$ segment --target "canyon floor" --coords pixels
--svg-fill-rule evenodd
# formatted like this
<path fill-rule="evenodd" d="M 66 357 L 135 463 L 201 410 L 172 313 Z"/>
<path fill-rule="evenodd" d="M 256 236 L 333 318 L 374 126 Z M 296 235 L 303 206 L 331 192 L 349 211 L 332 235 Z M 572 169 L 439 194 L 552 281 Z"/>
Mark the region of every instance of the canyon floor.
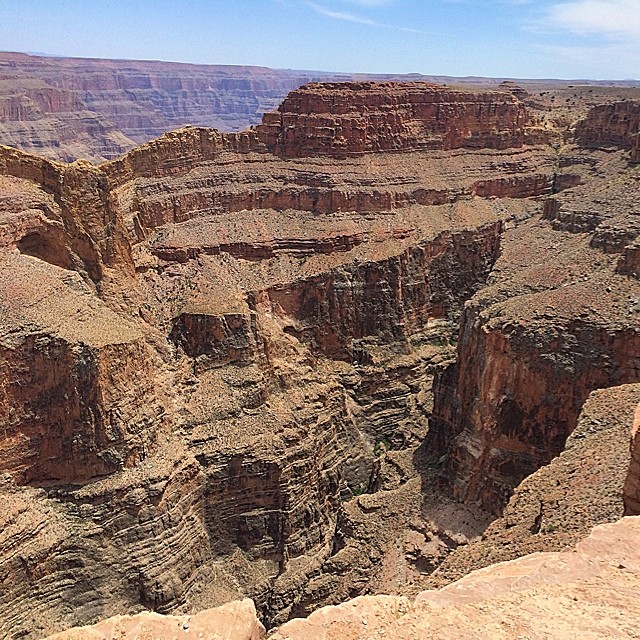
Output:
<path fill-rule="evenodd" d="M 213 607 L 251 597 L 261 623 L 284 636 L 291 618 L 323 619 L 312 611 L 365 595 L 390 594 L 394 618 L 412 617 L 417 602 L 474 570 L 539 551 L 550 553 L 548 566 L 530 570 L 543 578 L 596 526 L 640 513 L 640 458 L 635 411 L 640 399 L 640 91 L 631 87 L 503 85 L 498 92 L 429 82 L 309 84 L 293 92 L 255 128 L 231 134 L 200 127 L 178 129 L 103 164 L 61 162 L 0 146 L 0 494 L 0 636 L 35 639 L 118 615 L 147 611 L 183 616 L 247 615 L 256 639 L 262 630 L 247 602 L 208 614 Z M 539 616 L 549 602 L 511 593 L 498 610 L 528 602 Z M 626 518 L 612 530 L 627 545 L 637 526 Z M 442 629 L 462 624 L 462 608 L 443 612 Z M 386 618 L 375 633 L 406 637 Z M 558 601 L 582 596 L 564 586 L 551 596 Z M 378 637 L 349 627 L 352 637 Z M 581 594 L 601 578 L 590 574 Z M 591 604 L 576 619 L 592 615 Z"/>

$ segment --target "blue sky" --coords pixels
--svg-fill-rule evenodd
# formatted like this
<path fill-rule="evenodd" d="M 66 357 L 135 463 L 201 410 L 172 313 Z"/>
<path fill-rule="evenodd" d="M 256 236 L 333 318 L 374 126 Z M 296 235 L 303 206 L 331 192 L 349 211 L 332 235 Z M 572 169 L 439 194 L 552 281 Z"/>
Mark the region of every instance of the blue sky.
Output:
<path fill-rule="evenodd" d="M 381 73 L 418 73 L 460 76 L 537 77 L 612 79 L 640 78 L 640 0 L 209 0 L 179 1 L 157 0 L 0 0 L 0 50 L 43 52 L 69 56 L 167 60 L 196 63 L 265 65 L 269 67 Z"/>

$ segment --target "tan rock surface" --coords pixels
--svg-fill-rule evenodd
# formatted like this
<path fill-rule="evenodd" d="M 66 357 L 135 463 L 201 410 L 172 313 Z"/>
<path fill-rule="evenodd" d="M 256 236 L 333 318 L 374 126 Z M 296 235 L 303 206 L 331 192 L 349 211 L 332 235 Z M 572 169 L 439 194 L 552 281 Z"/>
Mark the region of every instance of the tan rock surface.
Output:
<path fill-rule="evenodd" d="M 339 606 L 320 609 L 304 620 L 291 620 L 270 636 L 275 640 L 321 640 L 389 638 L 503 638 L 507 639 L 520 638 L 635 638 L 640 632 L 640 611 L 636 596 L 640 574 L 640 558 L 635 541 L 640 531 L 638 518 L 625 518 L 616 523 L 600 526 L 573 550 L 560 553 L 539 553 L 477 571 L 440 591 L 422 592 L 413 603 L 406 598 L 377 596 L 362 597 Z"/>
<path fill-rule="evenodd" d="M 256 617 L 255 606 L 251 600 L 246 599 L 240 602 L 229 603 L 215 609 L 209 609 L 192 616 L 164 616 L 151 612 L 140 613 L 134 616 L 117 616 L 90 627 L 77 628 L 50 636 L 47 640 L 125 640 L 158 640 L 198 638 L 205 640 L 264 640 L 266 631 Z"/>
<path fill-rule="evenodd" d="M 445 474 L 456 495 L 468 501 L 478 501 L 498 515 L 516 485 L 526 476 L 556 456 L 575 427 L 582 406 L 592 389 L 637 382 L 640 338 L 638 319 L 640 294 L 637 280 L 619 272 L 620 255 L 638 234 L 637 215 L 638 172 L 624 152 L 590 152 L 587 165 L 585 152 L 575 152 L 570 148 L 566 151 L 572 172 L 582 176 L 581 183 L 554 195 L 545 207 L 545 220 L 530 220 L 503 234 L 502 253 L 487 284 L 467 306 L 458 344 L 458 364 L 436 383 L 435 409 L 429 439 L 433 446 L 449 453 Z"/>
<path fill-rule="evenodd" d="M 631 435 L 630 449 L 631 459 L 628 474 L 625 480 L 623 496 L 624 495 L 625 515 L 640 515 L 640 407 L 640 401 L 635 410 L 633 423 L 630 431 Z"/>
<path fill-rule="evenodd" d="M 581 411 L 576 428 L 569 437 L 562 453 L 519 484 L 501 516 L 489 525 L 480 538 L 453 551 L 428 579 L 433 584 L 439 585 L 461 577 L 470 570 L 513 559 L 529 553 L 562 550 L 573 546 L 598 524 L 617 521 L 623 512 L 623 497 L 621 489 L 629 472 L 629 434 L 636 406 L 640 400 L 640 385 L 636 383 L 594 391 L 590 394 Z"/>

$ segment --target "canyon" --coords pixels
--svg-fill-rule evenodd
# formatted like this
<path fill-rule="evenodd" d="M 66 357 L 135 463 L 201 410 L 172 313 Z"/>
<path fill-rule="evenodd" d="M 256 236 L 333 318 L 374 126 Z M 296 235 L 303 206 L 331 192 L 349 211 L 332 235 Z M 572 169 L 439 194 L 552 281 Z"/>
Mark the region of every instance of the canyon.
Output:
<path fill-rule="evenodd" d="M 640 102 L 633 90 L 555 88 L 553 95 L 539 96 L 507 83 L 498 91 L 468 89 L 425 82 L 305 83 L 247 131 L 223 132 L 201 126 L 176 129 L 106 162 L 63 162 L 0 146 L 0 494 L 0 636 L 36 639 L 118 615 L 171 614 L 156 623 L 207 625 L 203 620 L 245 615 L 251 638 L 282 624 L 275 637 L 322 637 L 314 626 L 341 616 L 383 620 L 375 629 L 404 638 L 397 625 L 419 625 L 426 608 L 492 572 L 486 565 L 507 560 L 542 578 L 569 555 L 583 568 L 595 552 L 599 569 L 578 578 L 590 584 L 609 576 L 613 542 L 588 543 L 607 530 L 625 549 L 616 562 L 636 567 L 628 547 L 637 526 L 632 516 L 639 513 L 640 468 L 637 409 L 640 400 L 639 159 Z M 465 611 L 454 596 L 437 624 L 458 624 Z M 541 600 L 577 597 L 570 580 Z M 314 610 L 368 594 L 383 593 L 338 608 Z M 521 555 L 547 551 L 546 568 Z M 627 590 L 638 580 L 635 569 L 621 578 Z M 504 591 L 489 591 L 505 611 Z"/>
<path fill-rule="evenodd" d="M 290 91 L 312 81 L 371 79 L 376 80 L 409 80 L 430 79 L 416 74 L 405 76 L 372 76 L 297 70 L 280 70 L 254 66 L 202 65 L 155 61 L 66 58 L 0 51 L 0 143 L 63 161 L 82 159 L 98 162 L 113 158 L 168 131 L 187 125 L 214 127 L 222 131 L 238 131 L 260 123 L 263 114 L 276 108 Z"/>

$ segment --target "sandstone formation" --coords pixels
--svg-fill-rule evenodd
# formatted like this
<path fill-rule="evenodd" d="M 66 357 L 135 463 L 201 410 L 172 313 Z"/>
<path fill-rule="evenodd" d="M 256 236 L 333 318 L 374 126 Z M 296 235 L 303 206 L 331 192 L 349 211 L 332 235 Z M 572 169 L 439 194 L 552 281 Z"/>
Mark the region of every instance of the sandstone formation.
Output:
<path fill-rule="evenodd" d="M 413 639 L 426 637 L 445 640 L 454 637 L 462 639 L 529 638 L 550 639 L 583 637 L 598 638 L 635 638 L 640 631 L 639 613 L 636 593 L 640 580 L 640 560 L 636 542 L 640 526 L 637 518 L 625 518 L 616 523 L 597 527 L 590 536 L 570 551 L 534 554 L 474 572 L 465 578 L 439 591 L 421 592 L 414 601 L 399 596 L 365 596 L 335 607 L 322 608 L 303 620 L 291 620 L 269 637 L 275 640 L 323 640 L 383 638 Z"/>
<path fill-rule="evenodd" d="M 518 100 L 500 92 L 477 93 L 450 89 L 439 85 L 426 86 L 422 83 L 365 83 L 337 84 L 325 83 L 308 85 L 291 93 L 276 112 L 265 117 L 262 127 L 269 127 L 266 143 L 276 154 L 286 157 L 298 157 L 306 155 L 330 155 L 339 157 L 367 152 L 465 148 L 490 148 L 499 149 L 523 146 L 526 118 L 524 105 Z"/>
<path fill-rule="evenodd" d="M 640 160 L 638 156 L 638 136 L 640 132 L 640 101 L 629 100 L 594 107 L 585 119 L 580 122 L 576 128 L 576 138 L 581 145 L 592 147 L 603 147 L 612 146 L 632 149 L 632 159 L 636 162 Z"/>
<path fill-rule="evenodd" d="M 636 97 L 633 82 L 602 83 L 594 82 L 568 86 L 560 81 L 520 80 L 516 82 L 477 77 L 455 78 L 443 76 L 342 74 L 291 70 L 277 70 L 254 66 L 200 65 L 152 61 L 84 59 L 29 55 L 21 53 L 0 52 L 0 143 L 58 160 L 71 161 L 82 158 L 95 162 L 111 159 L 166 132 L 186 125 L 212 127 L 225 131 L 239 131 L 260 123 L 264 113 L 276 108 L 290 91 L 310 82 L 377 81 L 408 81 L 423 80 L 470 88 L 480 91 L 497 90 L 508 92 L 537 109 L 540 128 L 529 132 L 529 142 L 544 142 L 555 128 L 572 124 L 591 107 L 600 103 Z M 450 134 L 455 138 L 466 137 L 469 144 L 478 144 L 468 118 L 472 105 L 465 105 L 467 125 Z M 420 127 L 413 126 L 413 133 L 423 137 L 422 143 L 439 141 L 443 130 L 432 132 L 426 139 Z M 347 133 L 359 130 L 361 124 L 352 119 L 343 120 Z M 494 141 L 504 143 L 511 135 L 507 126 Z M 458 104 L 442 107 L 452 116 L 461 114 Z M 376 114 L 368 127 L 385 121 L 384 110 Z M 335 114 L 329 118 L 329 127 L 336 127 Z M 488 132 L 480 129 L 475 134 L 486 137 Z"/>
<path fill-rule="evenodd" d="M 47 640 L 114 640 L 162 640 L 166 638 L 185 640 L 193 637 L 209 640 L 263 640 L 265 636 L 265 629 L 257 619 L 255 607 L 250 599 L 228 603 L 214 609 L 209 609 L 192 616 L 165 616 L 155 613 L 143 613 L 133 616 L 119 616 L 111 618 L 91 627 L 74 628 L 52 636 Z"/>
<path fill-rule="evenodd" d="M 258 122 L 264 112 L 274 108 L 290 90 L 314 78 L 302 72 L 287 72 L 258 67 L 206 66 L 158 62 L 38 57 L 15 53 L 1 53 L 0 60 L 0 142 L 61 160 L 87 159 L 97 161 L 118 156 L 136 145 L 186 124 L 212 126 L 227 130 L 238 130 Z"/>
<path fill-rule="evenodd" d="M 425 584 L 441 585 L 460 578 L 471 570 L 514 559 L 528 553 L 562 550 L 575 545 L 597 524 L 617 521 L 624 510 L 622 489 L 630 470 L 629 439 L 636 407 L 640 399 L 640 383 L 596 390 L 590 394 L 581 411 L 576 428 L 569 437 L 562 453 L 519 484 L 500 517 L 491 523 L 480 538 L 453 551 L 433 573 Z"/>
<path fill-rule="evenodd" d="M 237 131 L 259 123 L 264 113 L 276 108 L 289 91 L 313 80 L 350 80 L 350 75 L 288 70 L 277 70 L 261 67 L 218 65 L 198 65 L 151 61 L 88 59 L 45 57 L 0 51 L 0 143 L 56 159 L 70 161 L 81 158 L 96 161 L 114 158 L 140 144 L 171 130 L 187 125 L 214 127 L 224 131 Z M 371 79 L 405 79 L 401 76 L 372 76 Z M 419 79 L 415 74 L 405 78 Z"/>
<path fill-rule="evenodd" d="M 637 213 L 637 170 L 629 166 L 627 153 L 587 152 L 575 147 L 562 154 L 560 175 L 569 169 L 579 183 L 546 201 L 544 220 L 530 220 L 503 236 L 502 251 L 486 287 L 473 298 L 465 311 L 458 346 L 458 363 L 445 372 L 436 384 L 436 401 L 429 439 L 432 447 L 449 451 L 444 475 L 456 495 L 466 500 L 478 500 L 498 515 L 516 485 L 526 476 L 559 454 L 574 427 L 584 402 L 592 390 L 638 381 L 640 287 L 620 266 L 640 231 Z"/>
<path fill-rule="evenodd" d="M 143 612 L 185 615 L 251 596 L 266 627 L 370 591 L 416 592 L 447 557 L 460 553 L 502 509 L 518 482 L 562 452 L 589 395 L 598 389 L 638 383 L 640 286 L 630 256 L 638 237 L 634 193 L 638 168 L 629 164 L 629 152 L 557 144 L 564 135 L 508 93 L 438 89 L 431 84 L 377 85 L 353 83 L 295 90 L 282 107 L 249 131 L 228 134 L 199 127 L 179 129 L 98 167 L 81 161 L 68 165 L 0 147 L 0 494 L 5 505 L 0 530 L 0 635 L 32 639 L 113 616 Z M 623 505 L 605 491 L 577 531 L 615 518 Z M 622 484 L 624 460 L 609 481 Z M 606 414 L 607 427 L 624 412 Z"/>

